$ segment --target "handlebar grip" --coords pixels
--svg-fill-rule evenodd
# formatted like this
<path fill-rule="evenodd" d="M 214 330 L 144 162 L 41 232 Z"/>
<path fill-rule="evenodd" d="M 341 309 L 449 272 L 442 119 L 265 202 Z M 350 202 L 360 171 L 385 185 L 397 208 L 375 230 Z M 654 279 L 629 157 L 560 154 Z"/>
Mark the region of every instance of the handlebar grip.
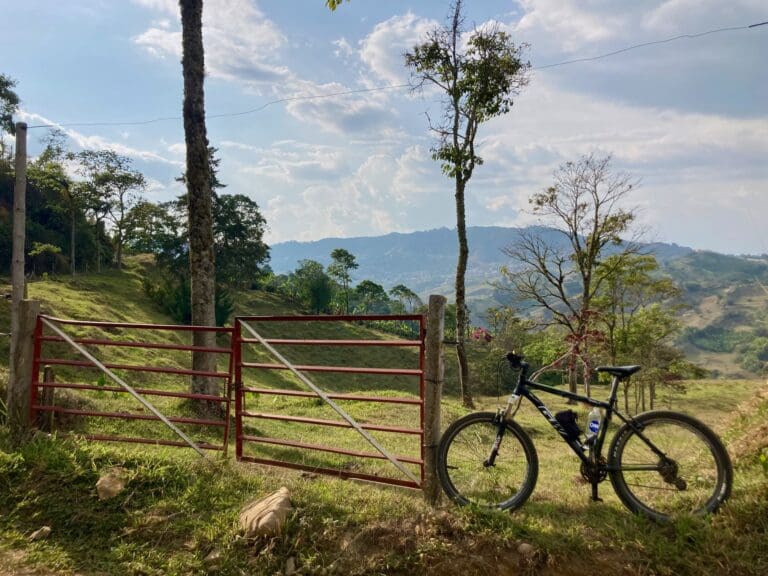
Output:
<path fill-rule="evenodd" d="M 517 354 L 513 351 L 508 351 L 505 357 L 510 364 L 512 368 L 519 369 L 522 365 L 523 356 Z"/>

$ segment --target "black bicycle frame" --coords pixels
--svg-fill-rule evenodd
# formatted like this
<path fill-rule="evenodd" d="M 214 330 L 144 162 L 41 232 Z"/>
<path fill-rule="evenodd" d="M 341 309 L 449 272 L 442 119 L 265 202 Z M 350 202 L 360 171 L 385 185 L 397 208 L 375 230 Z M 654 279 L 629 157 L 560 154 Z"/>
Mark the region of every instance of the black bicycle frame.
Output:
<path fill-rule="evenodd" d="M 608 401 L 597 400 L 592 398 L 538 383 L 527 379 L 527 364 L 522 363 L 519 379 L 513 394 L 526 398 L 534 405 L 583 463 L 590 464 L 589 455 L 585 454 L 584 445 L 576 438 L 569 436 L 562 426 L 539 397 L 534 394 L 532 390 L 538 390 L 605 410 L 605 416 L 602 420 L 600 428 L 596 437 L 590 441 L 594 443 L 591 451 L 586 452 L 597 455 L 601 455 L 608 428 L 614 414 L 618 416 L 622 421 L 632 427 L 636 433 L 649 447 L 656 454 L 663 459 L 667 458 L 642 433 L 642 428 L 632 418 L 627 418 L 619 411 L 615 407 L 619 384 L 621 380 L 617 375 L 613 377 Z M 649 469 L 645 465 L 641 469 Z M 658 469 L 657 465 L 650 469 Z"/>

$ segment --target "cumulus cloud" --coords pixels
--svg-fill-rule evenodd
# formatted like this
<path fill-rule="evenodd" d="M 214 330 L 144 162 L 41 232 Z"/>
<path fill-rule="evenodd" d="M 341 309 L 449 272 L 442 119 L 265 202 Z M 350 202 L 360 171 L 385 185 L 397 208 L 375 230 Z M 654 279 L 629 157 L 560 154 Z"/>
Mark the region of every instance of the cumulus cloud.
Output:
<path fill-rule="evenodd" d="M 340 83 L 317 84 L 302 82 L 291 96 L 301 98 L 286 103 L 286 111 L 295 118 L 303 122 L 309 122 L 329 132 L 341 135 L 367 136 L 372 139 L 391 136 L 394 129 L 393 120 L 397 115 L 395 108 L 387 102 L 387 98 L 382 93 L 340 94 L 351 90 Z M 314 100 L 312 96 L 323 96 Z M 325 97 L 332 94 L 336 96 Z"/>
<path fill-rule="evenodd" d="M 274 181 L 269 184 L 284 186 L 300 183 L 304 184 L 330 180 L 338 177 L 345 166 L 343 152 L 340 147 L 293 143 L 291 142 L 266 148 L 230 141 L 223 141 L 219 144 L 223 150 L 238 151 L 238 170 L 242 173 Z"/>
<path fill-rule="evenodd" d="M 570 52 L 590 44 L 621 36 L 627 22 L 626 17 L 616 17 L 616 10 L 609 11 L 605 8 L 616 3 L 612 0 L 602 0 L 586 3 L 579 0 L 520 0 L 523 14 L 514 27 L 515 31 L 526 40 L 536 42 L 557 43 L 561 49 Z"/>
<path fill-rule="evenodd" d="M 434 20 L 419 17 L 409 12 L 404 15 L 395 16 L 376 25 L 372 31 L 360 43 L 360 58 L 375 81 L 383 81 L 389 84 L 402 84 L 408 82 L 408 73 L 404 66 L 403 59 L 403 54 L 425 38 L 426 34 L 439 24 Z"/>
<path fill-rule="evenodd" d="M 715 248 L 720 240 L 703 233 L 706 228 L 721 230 L 746 250 L 750 234 L 754 245 L 755 230 L 743 229 L 743 212 L 760 213 L 768 209 L 768 167 L 760 159 L 768 155 L 768 117 L 738 118 L 630 105 L 555 88 L 540 76 L 519 99 L 512 113 L 489 124 L 478 150 L 487 163 L 477 169 L 471 185 L 479 211 L 480 223 L 502 223 L 508 225 L 527 225 L 537 222 L 527 211 L 529 195 L 551 184 L 553 171 L 562 163 L 590 153 L 613 154 L 616 169 L 625 170 L 641 180 L 641 186 L 632 196 L 632 201 L 641 208 L 641 220 L 657 230 L 665 240 L 686 241 L 697 246 Z"/>
<path fill-rule="evenodd" d="M 258 89 L 292 78 L 289 69 L 276 63 L 276 57 L 287 40 L 278 27 L 259 10 L 255 3 L 248 0 L 210 0 L 206 4 L 203 14 L 203 36 L 206 49 L 206 69 L 213 76 L 231 80 L 240 80 Z M 181 54 L 181 36 L 178 7 L 177 3 L 165 0 L 138 0 L 139 3 L 154 11 L 177 18 L 174 26 L 161 23 L 152 26 L 136 37 L 134 41 L 153 55 L 161 57 L 171 56 L 177 59 Z"/>

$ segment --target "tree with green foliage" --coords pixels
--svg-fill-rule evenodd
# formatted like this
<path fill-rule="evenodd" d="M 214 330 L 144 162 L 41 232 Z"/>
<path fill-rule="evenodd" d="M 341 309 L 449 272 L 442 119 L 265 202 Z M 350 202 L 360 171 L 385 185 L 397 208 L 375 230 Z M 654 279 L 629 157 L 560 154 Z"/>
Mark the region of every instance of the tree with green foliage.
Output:
<path fill-rule="evenodd" d="M 37 271 L 34 263 L 36 259 L 41 259 L 45 262 L 47 260 L 50 265 L 50 270 L 53 275 L 55 272 L 56 256 L 62 252 L 61 247 L 46 243 L 34 242 L 32 248 L 27 255 L 33 260 L 33 271 Z"/>
<path fill-rule="evenodd" d="M 364 280 L 355 287 L 355 311 L 359 313 L 368 314 L 386 314 L 390 313 L 389 298 L 385 289 L 380 285 L 370 280 Z"/>
<path fill-rule="evenodd" d="M 112 150 L 85 150 L 74 156 L 79 163 L 78 172 L 86 179 L 70 188 L 70 196 L 73 204 L 84 206 L 94 219 L 98 234 L 102 222 L 111 221 L 113 228 L 116 247 L 116 263 L 118 268 L 122 268 L 122 255 L 125 242 L 127 218 L 131 209 L 140 199 L 140 195 L 147 185 L 143 174 L 133 168 L 131 159 Z M 99 254 L 97 268 L 100 272 L 101 255 Z"/>
<path fill-rule="evenodd" d="M 613 366 L 619 364 L 622 357 L 632 353 L 632 349 L 628 346 L 628 340 L 638 313 L 654 304 L 664 304 L 664 309 L 674 317 L 679 311 L 679 306 L 667 303 L 681 295 L 681 291 L 670 277 L 659 276 L 659 265 L 654 255 L 644 254 L 615 254 L 605 258 L 598 266 L 610 271 L 594 296 L 593 307 L 597 313 L 595 322 L 602 327 L 609 361 Z"/>
<path fill-rule="evenodd" d="M 488 26 L 474 30 L 465 37 L 462 0 L 454 0 L 450 20 L 446 26 L 430 31 L 426 40 L 405 54 L 405 64 L 411 70 L 415 89 L 422 89 L 425 85 L 436 88 L 443 94 L 444 120 L 435 126 L 430 124 L 430 129 L 437 134 L 438 142 L 433 151 L 433 159 L 440 162 L 443 171 L 454 183 L 458 242 L 459 246 L 455 285 L 457 311 L 456 326 L 460 389 L 464 405 L 469 407 L 473 404 L 469 375 L 469 368 L 465 346 L 465 335 L 468 324 L 465 301 L 465 278 L 469 251 L 466 232 L 465 191 L 477 165 L 483 164 L 475 149 L 475 143 L 480 125 L 509 111 L 513 104 L 513 99 L 526 84 L 529 64 L 522 60 L 523 47 L 514 45 L 507 33 L 496 26 Z"/>
<path fill-rule="evenodd" d="M 541 218 L 548 231 L 557 231 L 557 241 L 548 241 L 536 227 L 521 231 L 517 241 L 503 250 L 514 264 L 501 270 L 516 301 L 541 311 L 540 321 L 544 325 L 559 325 L 565 329 L 572 353 L 568 378 L 570 391 L 575 393 L 577 388 L 577 358 L 585 359 L 595 324 L 594 300 L 602 288 L 624 263 L 638 252 L 638 243 L 624 239 L 634 219 L 634 213 L 620 206 L 634 186 L 632 179 L 625 173 L 612 173 L 611 157 L 588 155 L 575 162 L 567 162 L 556 171 L 554 185 L 530 198 L 533 214 Z M 591 374 L 585 363 L 584 384 L 588 391 Z M 608 248 L 615 257 L 606 261 Z"/>
<path fill-rule="evenodd" d="M 412 313 L 419 307 L 423 305 L 423 303 L 419 296 L 409 288 L 401 283 L 389 290 L 389 295 L 393 298 L 397 299 L 402 306 L 407 312 Z"/>
<path fill-rule="evenodd" d="M 15 132 L 15 125 L 13 121 L 13 115 L 17 110 L 20 100 L 14 89 L 18 85 L 16 81 L 6 74 L 0 73 L 0 129 L 14 136 Z"/>
<path fill-rule="evenodd" d="M 156 203 L 148 201 L 139 201 L 129 212 L 126 218 L 126 246 L 135 253 L 147 253 L 155 255 L 158 264 L 176 269 L 185 263 L 188 258 L 181 262 L 182 252 L 186 258 L 186 253 L 184 248 L 185 240 L 181 232 L 183 221 L 174 211 L 173 203 Z"/>
<path fill-rule="evenodd" d="M 243 194 L 217 194 L 214 198 L 214 237 L 216 245 L 216 273 L 219 281 L 230 286 L 250 286 L 256 282 L 262 274 L 266 263 L 269 259 L 269 248 L 263 240 L 267 225 L 256 202 Z"/>
<path fill-rule="evenodd" d="M 293 274 L 293 279 L 300 302 L 310 310 L 315 313 L 321 313 L 327 311 L 333 295 L 333 283 L 331 279 L 325 271 L 321 263 L 308 259 L 304 259 L 299 262 L 299 266 Z"/>
<path fill-rule="evenodd" d="M 342 248 L 336 248 L 331 253 L 332 263 L 328 266 L 327 271 L 329 275 L 341 284 L 344 296 L 345 313 L 349 315 L 349 287 L 351 280 L 351 271 L 358 268 L 358 264 L 353 254 Z"/>

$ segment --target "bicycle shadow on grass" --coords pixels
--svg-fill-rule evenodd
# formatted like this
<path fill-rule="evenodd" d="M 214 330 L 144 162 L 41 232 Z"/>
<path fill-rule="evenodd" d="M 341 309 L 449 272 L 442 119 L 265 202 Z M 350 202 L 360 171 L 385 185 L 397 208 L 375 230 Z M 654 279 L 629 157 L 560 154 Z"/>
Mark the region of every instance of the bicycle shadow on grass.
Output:
<path fill-rule="evenodd" d="M 647 573 L 650 565 L 664 573 L 694 574 L 691 563 L 697 555 L 705 551 L 710 540 L 717 537 L 717 529 L 710 518 L 685 516 L 668 523 L 662 524 L 632 513 L 616 502 L 591 502 L 585 494 L 583 503 L 565 502 L 539 497 L 534 496 L 519 509 L 510 513 L 470 507 L 453 510 L 465 520 L 468 530 L 501 534 L 510 539 L 528 542 L 544 552 L 549 559 L 549 566 L 568 567 L 568 574 L 590 574 L 597 573 L 624 574 Z"/>

